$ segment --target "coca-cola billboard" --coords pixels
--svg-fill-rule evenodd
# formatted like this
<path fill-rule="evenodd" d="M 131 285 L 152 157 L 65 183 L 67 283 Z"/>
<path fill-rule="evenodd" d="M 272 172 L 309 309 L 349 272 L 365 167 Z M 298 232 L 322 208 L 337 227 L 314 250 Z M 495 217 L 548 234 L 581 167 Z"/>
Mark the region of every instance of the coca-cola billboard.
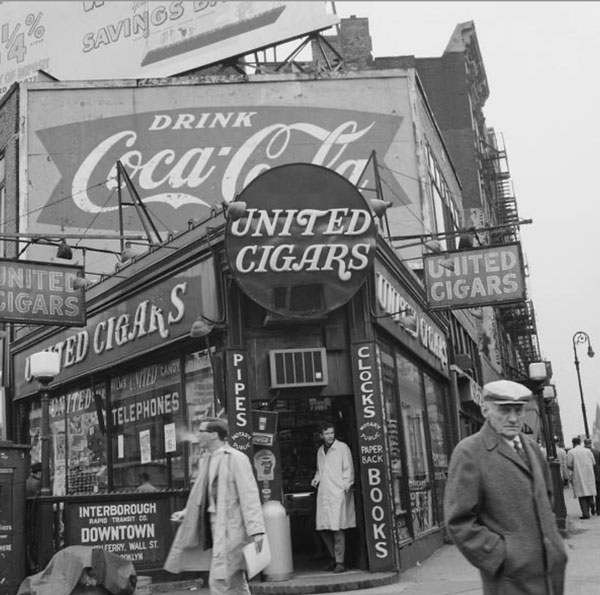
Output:
<path fill-rule="evenodd" d="M 26 89 L 26 129 L 22 147 L 27 157 L 21 171 L 21 205 L 27 205 L 24 230 L 50 236 L 52 232 L 82 233 L 113 232 L 120 228 L 116 163 L 120 160 L 163 237 L 188 229 L 189 219 L 203 220 L 224 202 L 231 202 L 258 174 L 283 164 L 303 162 L 323 166 L 342 175 L 371 198 L 376 182 L 369 158 L 375 151 L 386 199 L 394 201 L 394 207 L 410 206 L 419 197 L 418 178 L 415 162 L 415 137 L 410 121 L 409 93 L 405 77 L 362 78 L 352 75 L 332 80 L 291 80 L 289 75 L 274 75 L 243 82 L 217 77 L 201 84 L 167 83 L 136 85 L 129 82 L 33 84 Z M 123 226 L 126 233 L 143 233 L 143 227 L 133 205 L 123 205 Z M 101 271 L 108 260 L 87 252 L 87 269 Z M 388 213 L 391 233 L 400 233 L 394 224 L 393 207 Z M 30 246 L 31 258 L 45 259 L 45 254 L 34 254 L 37 246 Z M 124 187 L 121 196 L 125 203 L 133 201 Z M 107 246 L 118 251 L 118 242 Z"/>
<path fill-rule="evenodd" d="M 227 221 L 226 252 L 231 270 L 242 290 L 264 308 L 286 317 L 301 317 L 325 314 L 346 303 L 362 285 L 373 265 L 376 233 L 373 213 L 359 191 L 344 177 L 326 168 L 310 164 L 288 164 L 267 171 L 252 181 L 239 196 L 239 200 L 247 209 L 242 217 Z"/>

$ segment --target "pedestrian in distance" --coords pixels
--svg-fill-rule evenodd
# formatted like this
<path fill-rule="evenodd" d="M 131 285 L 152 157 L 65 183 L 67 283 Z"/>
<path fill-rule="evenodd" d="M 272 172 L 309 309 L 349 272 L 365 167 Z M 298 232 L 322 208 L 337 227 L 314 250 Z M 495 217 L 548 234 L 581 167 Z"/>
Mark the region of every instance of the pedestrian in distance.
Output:
<path fill-rule="evenodd" d="M 317 488 L 316 517 L 316 528 L 320 533 L 332 559 L 325 569 L 338 573 L 345 572 L 345 529 L 356 527 L 356 518 L 353 492 L 352 488 L 354 484 L 354 468 L 350 448 L 344 443 L 336 439 L 335 428 L 332 423 L 324 422 L 321 426 L 321 436 L 323 443 L 317 451 L 317 471 L 311 483 L 312 487 Z"/>
<path fill-rule="evenodd" d="M 557 456 L 557 459 L 559 463 L 560 473 L 562 481 L 563 487 L 566 488 L 569 484 L 570 472 L 567 465 L 567 451 L 561 446 L 557 437 L 554 437 Z"/>
<path fill-rule="evenodd" d="M 26 497 L 35 497 L 40 493 L 41 489 L 41 477 L 42 467 L 41 463 L 37 462 L 31 465 L 30 474 L 26 480 Z"/>
<path fill-rule="evenodd" d="M 253 541 L 258 554 L 262 550 L 265 528 L 258 488 L 249 459 L 246 455 L 227 444 L 228 426 L 227 421 L 217 418 L 206 418 L 200 421 L 198 432 L 198 443 L 207 453 L 200 459 L 198 475 L 189 495 L 185 509 L 173 513 L 170 520 L 181 523 L 164 566 L 167 571 L 174 573 L 186 571 L 209 570 L 209 589 L 211 595 L 249 595 L 250 592 L 245 571 L 243 547 Z"/>
<path fill-rule="evenodd" d="M 154 492 L 158 489 L 151 483 L 150 479 L 150 475 L 146 472 L 142 472 L 140 475 L 141 484 L 137 488 L 137 492 Z"/>
<path fill-rule="evenodd" d="M 486 421 L 479 432 L 462 440 L 456 447 L 451 457 L 444 499 L 444 510 L 449 536 L 469 562 L 479 569 L 483 586 L 483 595 L 563 595 L 567 557 L 565 545 L 558 531 L 552 507 L 552 484 L 548 466 L 537 444 L 521 432 L 525 407 L 532 397 L 531 391 L 522 384 L 506 380 L 498 380 L 484 385 L 482 411 Z"/>
<path fill-rule="evenodd" d="M 590 519 L 590 511 L 595 512 L 595 505 L 594 501 L 596 494 L 596 487 L 594 471 L 595 460 L 591 451 L 583 446 L 579 437 L 574 437 L 572 441 L 573 448 L 568 451 L 568 467 L 572 472 L 572 484 L 574 497 L 579 500 L 582 515 L 580 519 Z"/>
<path fill-rule="evenodd" d="M 594 457 L 595 461 L 594 468 L 594 472 L 596 488 L 595 505 L 591 512 L 592 514 L 596 514 L 600 516 L 600 451 L 599 451 L 593 447 L 592 440 L 587 437 L 584 441 L 584 446 L 589 449 L 592 453 Z"/>

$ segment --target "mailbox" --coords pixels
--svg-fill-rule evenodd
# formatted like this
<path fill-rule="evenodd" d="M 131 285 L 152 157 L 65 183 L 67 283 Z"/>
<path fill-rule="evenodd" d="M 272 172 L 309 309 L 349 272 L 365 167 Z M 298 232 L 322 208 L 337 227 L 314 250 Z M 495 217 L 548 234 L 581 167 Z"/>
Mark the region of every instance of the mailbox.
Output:
<path fill-rule="evenodd" d="M 25 486 L 27 473 L 29 468 L 29 446 L 19 445 L 0 441 L 0 595 L 15 595 L 26 574 L 26 562 L 25 515 L 26 497 Z"/>

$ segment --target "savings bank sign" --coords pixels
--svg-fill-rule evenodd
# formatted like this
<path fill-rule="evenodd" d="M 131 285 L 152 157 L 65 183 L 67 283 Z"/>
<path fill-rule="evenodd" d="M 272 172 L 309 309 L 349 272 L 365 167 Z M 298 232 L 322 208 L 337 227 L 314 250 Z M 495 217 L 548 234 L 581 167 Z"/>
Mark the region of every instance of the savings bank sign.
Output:
<path fill-rule="evenodd" d="M 230 267 L 242 290 L 267 310 L 289 317 L 301 317 L 325 314 L 346 303 L 364 282 L 373 265 L 376 239 L 376 231 L 372 211 L 358 189 L 342 176 L 324 167 L 308 164 L 298 163 L 280 166 L 261 174 L 249 184 L 239 196 L 239 205 L 247 207 L 243 215 L 235 220 L 229 217 L 226 232 L 226 251 Z"/>
<path fill-rule="evenodd" d="M 79 109 L 75 94 L 64 95 L 63 106 L 57 101 L 55 120 L 72 120 L 37 131 L 29 146 L 30 159 L 29 170 L 38 170 L 39 180 L 58 179 L 54 188 L 31 185 L 30 202 L 40 214 L 31 224 L 55 224 L 58 220 L 65 227 L 118 230 L 118 208 L 116 162 L 121 161 L 143 201 L 166 228 L 174 232 L 186 229 L 189 218 L 202 218 L 209 215 L 211 208 L 233 200 L 257 175 L 285 163 L 302 162 L 326 167 L 342 175 L 353 184 L 366 181 L 362 173 L 373 149 L 382 157 L 386 155 L 402 121 L 402 117 L 351 110 L 262 106 L 213 107 L 169 109 L 111 116 L 112 90 L 104 90 L 104 95 L 87 95 L 86 119 L 68 113 L 68 106 Z M 141 226 L 132 206 L 124 206 L 127 230 L 140 230 Z M 391 175 L 386 181 L 399 197 L 405 194 Z M 105 111 L 92 114 L 97 108 L 89 100 L 95 98 Z M 48 154 L 47 163 L 36 161 L 36 154 Z"/>

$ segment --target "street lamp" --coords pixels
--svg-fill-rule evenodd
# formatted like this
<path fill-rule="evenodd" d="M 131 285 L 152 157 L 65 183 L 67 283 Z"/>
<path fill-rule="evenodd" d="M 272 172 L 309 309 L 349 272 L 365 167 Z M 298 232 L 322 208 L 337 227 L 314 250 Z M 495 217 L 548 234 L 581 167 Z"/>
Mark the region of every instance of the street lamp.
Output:
<path fill-rule="evenodd" d="M 545 412 L 545 408 L 543 396 L 543 384 L 547 377 L 547 367 L 545 362 L 537 362 L 529 364 L 529 378 L 535 386 L 534 391 L 537 401 L 540 420 L 546 448 L 547 459 L 550 460 L 551 454 L 550 443 L 551 443 L 548 426 L 548 421 Z"/>
<path fill-rule="evenodd" d="M 581 405 L 584 423 L 585 435 L 587 439 L 590 436 L 588 424 L 585 404 L 580 373 L 580 363 L 577 354 L 577 350 L 576 348 L 578 344 L 587 343 L 588 347 L 587 354 L 591 359 L 595 354 L 591 345 L 591 341 L 589 335 L 583 331 L 579 331 L 574 334 L 572 339 L 574 355 L 574 361 L 577 373 L 578 382 L 581 401 Z"/>
<path fill-rule="evenodd" d="M 554 385 L 544 385 L 548 375 L 548 369 L 545 362 L 536 362 L 529 364 L 529 378 L 532 382 L 534 393 L 537 399 L 539 414 L 542 425 L 546 450 L 546 456 L 552 482 L 553 494 L 553 508 L 558 528 L 562 535 L 566 536 L 566 521 L 567 515 L 563 487 L 563 482 L 560 471 L 560 463 L 557 459 L 557 453 L 554 438 L 550 413 L 550 408 L 555 397 Z"/>
<path fill-rule="evenodd" d="M 49 402 L 48 384 L 53 381 L 60 370 L 60 353 L 45 351 L 37 353 L 31 355 L 29 359 L 30 375 L 39 382 L 42 388 L 41 393 L 41 461 L 42 466 L 41 487 L 40 495 L 45 496 L 50 495 L 50 435 Z"/>

